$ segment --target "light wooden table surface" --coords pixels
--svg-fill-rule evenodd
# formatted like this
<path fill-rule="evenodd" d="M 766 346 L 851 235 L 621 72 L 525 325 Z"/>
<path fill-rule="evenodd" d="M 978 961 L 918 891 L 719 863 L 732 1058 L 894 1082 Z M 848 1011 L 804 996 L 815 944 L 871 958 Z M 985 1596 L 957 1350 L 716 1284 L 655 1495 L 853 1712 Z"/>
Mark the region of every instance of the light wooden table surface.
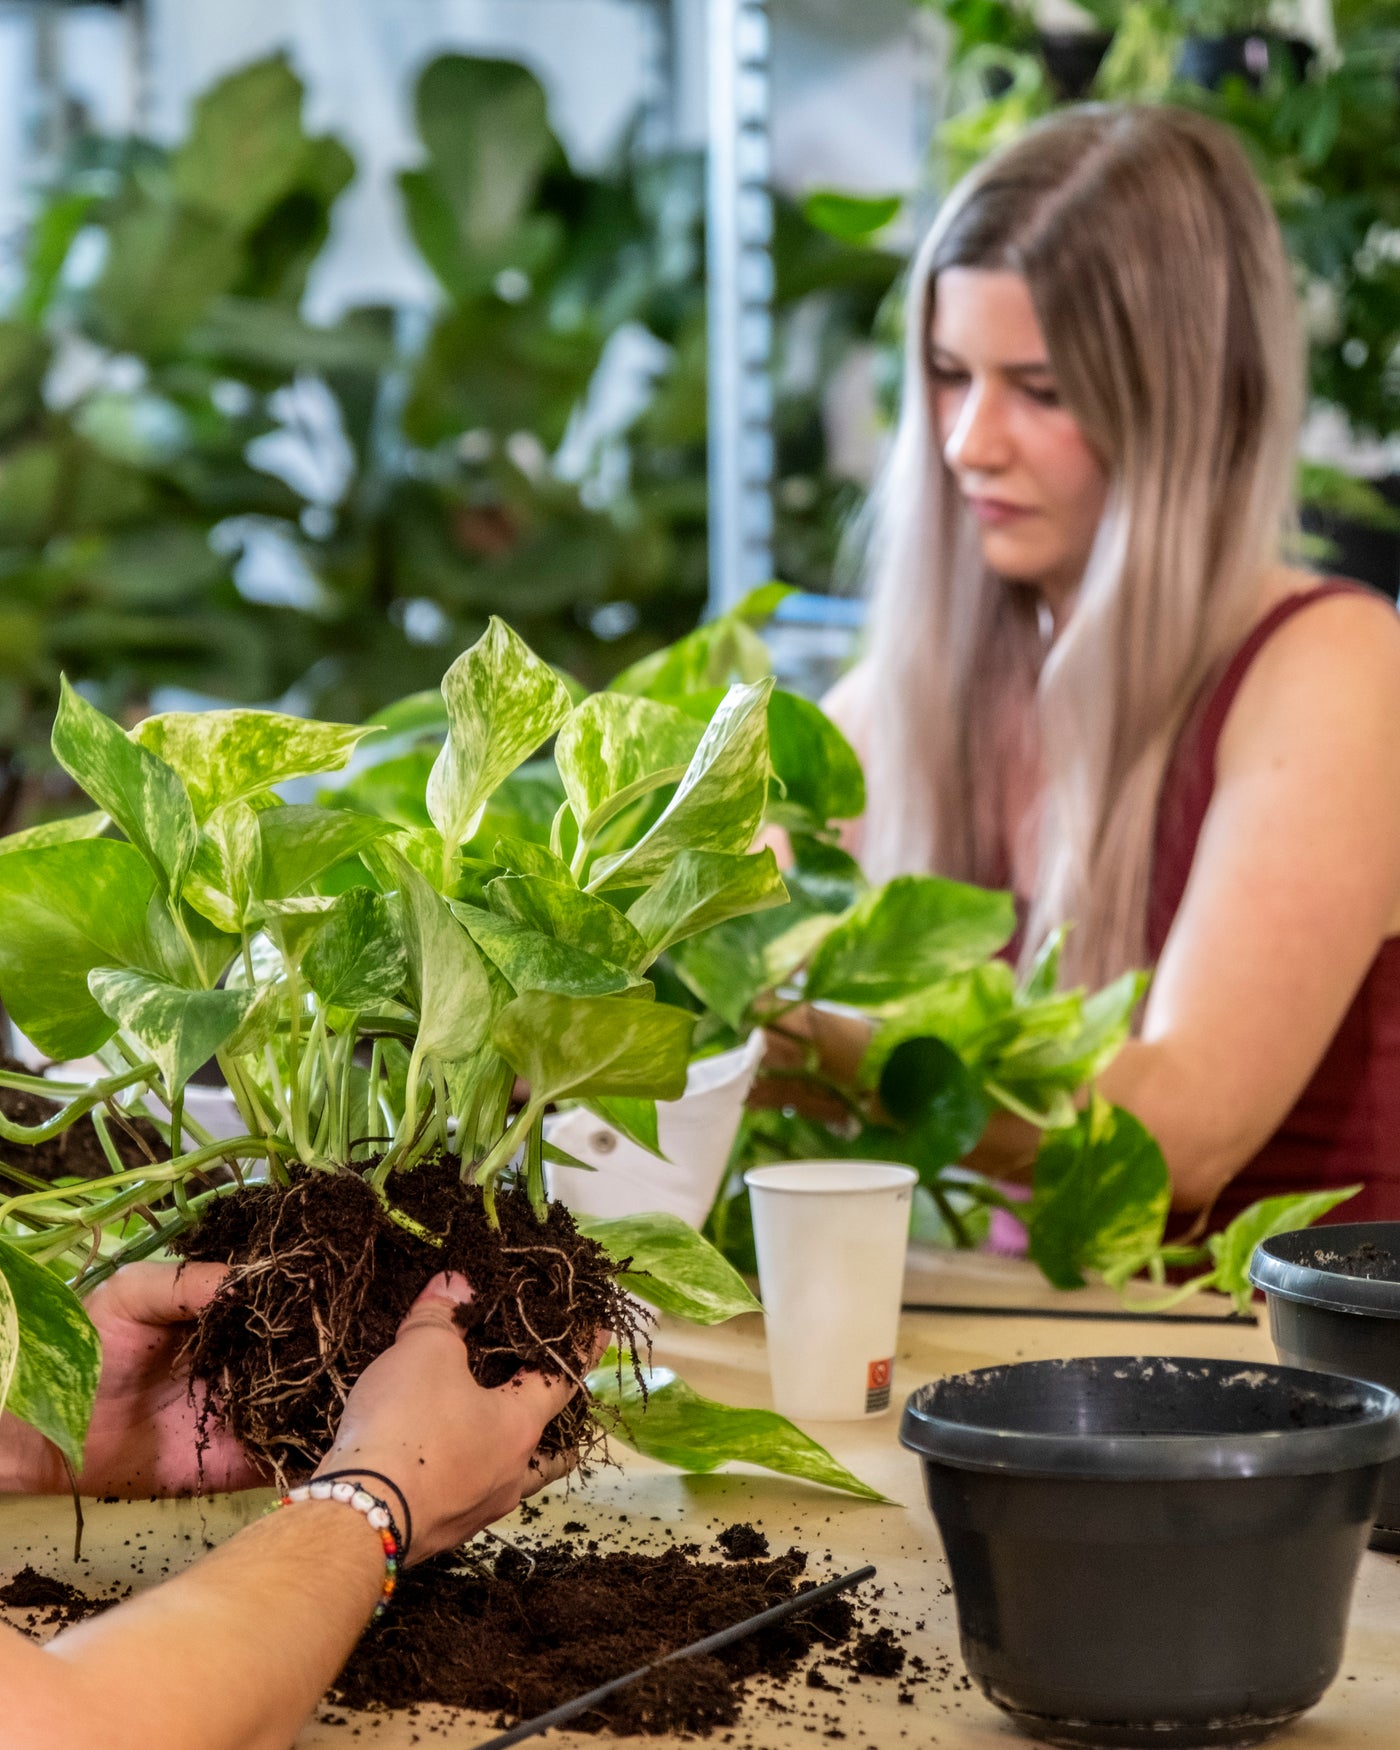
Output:
<path fill-rule="evenodd" d="M 1024 1306 L 1026 1315 L 907 1314 L 902 1323 L 890 1413 L 867 1422 L 809 1427 L 853 1470 L 896 1503 L 882 1508 L 759 1473 L 686 1477 L 626 1453 L 623 1470 L 599 1476 L 583 1491 L 550 1490 L 544 1515 L 526 1535 L 547 1534 L 566 1519 L 586 1522 L 590 1537 L 657 1524 L 709 1544 L 707 1533 L 741 1518 L 763 1529 L 776 1553 L 795 1543 L 809 1551 L 816 1578 L 875 1562 L 883 1621 L 910 1633 L 907 1645 L 944 1676 L 916 1689 L 916 1706 L 900 1706 L 895 1682 L 864 1679 L 835 1698 L 797 1684 L 774 1693 L 794 1711 L 780 1715 L 752 1701 L 731 1742 L 758 1750 L 812 1750 L 833 1720 L 845 1736 L 839 1750 L 925 1750 L 1008 1750 L 1025 1743 L 963 1678 L 952 1599 L 937 1533 L 923 1501 L 918 1464 L 897 1445 L 898 1410 L 908 1390 L 938 1375 L 1015 1359 L 1077 1355 L 1153 1353 L 1246 1359 L 1273 1359 L 1266 1327 L 1159 1320 L 1140 1325 L 1036 1316 L 1053 1306 L 1102 1311 L 1120 1304 L 1103 1290 L 1057 1295 L 1025 1263 L 987 1256 L 922 1254 L 911 1258 L 905 1300 Z M 149 1583 L 198 1555 L 204 1535 L 220 1538 L 261 1511 L 265 1495 L 192 1502 L 90 1504 L 83 1564 L 71 1562 L 71 1508 L 55 1499 L 0 1502 L 1 1567 L 7 1575 L 28 1561 L 95 1591 L 115 1579 Z M 1351 1750 L 1400 1744 L 1400 1558 L 1368 1553 L 1362 1562 L 1343 1673 L 1318 1708 L 1275 1741 L 1285 1750 Z M 761 1321 L 756 1315 L 707 1333 L 667 1323 L 657 1346 L 657 1361 L 674 1366 L 700 1393 L 740 1405 L 766 1405 L 769 1400 Z M 419 1715 L 353 1716 L 343 1725 L 312 1721 L 297 1740 L 297 1750 L 395 1750 L 415 1744 L 470 1747 L 493 1734 L 488 1719 L 424 1708 Z M 682 1741 L 553 1733 L 538 1742 L 564 1750 L 615 1744 L 657 1750 Z M 1204 1298 L 1182 1310 L 1224 1314 L 1226 1303 Z"/>

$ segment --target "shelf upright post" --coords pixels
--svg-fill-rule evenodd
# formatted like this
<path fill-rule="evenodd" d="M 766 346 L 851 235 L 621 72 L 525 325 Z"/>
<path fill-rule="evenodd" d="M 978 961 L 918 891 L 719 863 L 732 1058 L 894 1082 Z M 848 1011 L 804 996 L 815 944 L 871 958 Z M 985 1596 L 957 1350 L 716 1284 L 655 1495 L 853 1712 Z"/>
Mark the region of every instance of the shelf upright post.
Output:
<path fill-rule="evenodd" d="M 708 336 L 709 612 L 720 614 L 771 576 L 773 442 L 770 367 L 772 348 L 772 203 L 769 191 L 769 22 L 766 0 L 709 0 L 707 256 Z"/>

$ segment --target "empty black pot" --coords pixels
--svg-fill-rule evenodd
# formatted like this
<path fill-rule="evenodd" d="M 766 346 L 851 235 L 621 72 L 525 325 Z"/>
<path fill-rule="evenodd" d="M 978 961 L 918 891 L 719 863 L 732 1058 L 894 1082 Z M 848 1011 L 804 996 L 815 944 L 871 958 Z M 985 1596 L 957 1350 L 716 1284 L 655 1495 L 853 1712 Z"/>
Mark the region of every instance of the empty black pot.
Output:
<path fill-rule="evenodd" d="M 1181 47 L 1176 68 L 1177 78 L 1217 91 L 1228 77 L 1239 77 L 1257 91 L 1269 73 L 1286 69 L 1296 82 L 1304 80 L 1315 54 L 1314 46 L 1305 40 L 1264 31 L 1228 33 L 1217 37 L 1188 37 Z"/>
<path fill-rule="evenodd" d="M 1250 1269 L 1251 1281 L 1266 1294 L 1272 1338 L 1281 1360 L 1289 1365 L 1366 1379 L 1400 1392 L 1400 1223 L 1353 1223 L 1292 1232 L 1266 1240 L 1255 1250 Z M 1385 1468 L 1371 1547 L 1400 1553 L 1400 1462 Z"/>
<path fill-rule="evenodd" d="M 922 1457 L 927 1495 L 952 1569 L 964 1660 L 982 1691 L 1027 1733 L 1052 1744 L 1179 1747 L 1255 1743 L 1315 1703 L 1338 1671 L 1354 1577 L 1374 1510 L 1382 1465 L 1400 1452 L 1400 1398 L 1376 1385 L 1275 1366 L 1167 1358 L 1096 1358 L 991 1367 L 937 1381 L 912 1394 L 905 1407 L 900 1440 Z"/>

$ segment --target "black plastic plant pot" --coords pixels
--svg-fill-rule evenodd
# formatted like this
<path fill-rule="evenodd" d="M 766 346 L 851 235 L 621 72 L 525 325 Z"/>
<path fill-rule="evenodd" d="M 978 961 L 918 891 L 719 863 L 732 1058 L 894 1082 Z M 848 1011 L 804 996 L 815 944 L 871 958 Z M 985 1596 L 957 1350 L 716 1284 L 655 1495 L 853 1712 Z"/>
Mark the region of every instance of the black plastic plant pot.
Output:
<path fill-rule="evenodd" d="M 1257 1247 L 1250 1265 L 1250 1279 L 1266 1295 L 1272 1339 L 1281 1360 L 1287 1365 L 1349 1375 L 1400 1391 L 1400 1223 L 1357 1223 L 1332 1225 L 1275 1236 Z M 1400 1462 L 1386 1467 L 1370 1547 L 1400 1553 Z"/>
<path fill-rule="evenodd" d="M 1270 72 L 1286 69 L 1297 83 L 1305 78 L 1316 51 L 1307 40 L 1262 31 L 1228 33 L 1217 37 L 1188 37 L 1182 45 L 1176 67 L 1177 78 L 1216 91 L 1228 77 L 1242 78 L 1252 89 L 1259 90 Z"/>
<path fill-rule="evenodd" d="M 1037 33 L 1037 45 L 1056 97 L 1061 102 L 1077 102 L 1088 96 L 1113 39 L 1112 33 L 1095 32 L 1041 31 Z"/>
<path fill-rule="evenodd" d="M 1355 1574 L 1374 1512 L 1382 1465 L 1400 1453 L 1400 1398 L 1377 1385 L 1282 1367 L 1219 1361 L 1138 1357 L 1033 1362 L 984 1369 L 936 1381 L 911 1395 L 904 1410 L 900 1441 L 922 1458 L 928 1501 L 939 1526 L 955 1589 L 963 1657 L 981 1691 L 1031 1736 L 1050 1744 L 1172 1747 L 1257 1743 L 1317 1702 L 1338 1671 Z"/>

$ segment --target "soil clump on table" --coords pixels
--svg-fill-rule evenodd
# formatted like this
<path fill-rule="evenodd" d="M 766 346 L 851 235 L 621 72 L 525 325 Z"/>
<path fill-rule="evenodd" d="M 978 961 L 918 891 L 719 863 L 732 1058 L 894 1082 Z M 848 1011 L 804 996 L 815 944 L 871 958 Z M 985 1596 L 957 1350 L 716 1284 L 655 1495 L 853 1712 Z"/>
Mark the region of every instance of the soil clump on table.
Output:
<path fill-rule="evenodd" d="M 0 1605 L 16 1609 L 47 1612 L 38 1621 L 44 1627 L 65 1628 L 111 1608 L 118 1600 L 114 1598 L 95 1598 L 66 1582 L 41 1573 L 26 1564 L 9 1580 L 0 1585 Z"/>
<path fill-rule="evenodd" d="M 56 1136 L 39 1144 L 14 1144 L 0 1139 L 0 1177 L 8 1188 L 22 1190 L 25 1186 L 4 1171 L 7 1164 L 48 1183 L 63 1177 L 96 1178 L 108 1176 L 112 1170 L 90 1117 L 85 1115 Z M 143 1117 L 114 1116 L 108 1112 L 109 1132 L 118 1157 L 128 1169 L 167 1159 L 170 1151 L 154 1125 Z M 33 1127 L 49 1122 L 64 1103 L 60 1097 L 49 1098 L 27 1090 L 0 1087 L 0 1113 L 10 1122 Z M 33 1076 L 33 1067 L 0 1055 L 0 1070 Z"/>
<path fill-rule="evenodd" d="M 494 1714 L 499 1726 L 539 1715 L 614 1678 L 778 1604 L 804 1588 L 807 1556 L 797 1548 L 764 1561 L 697 1560 L 693 1543 L 650 1552 L 631 1549 L 587 1554 L 563 1540 L 522 1554 L 506 1549 L 490 1570 L 461 1567 L 459 1556 L 442 1556 L 410 1571 L 402 1580 L 391 1611 L 366 1633 L 330 1695 L 337 1706 L 376 1711 L 432 1703 Z M 702 1734 L 737 1723 L 750 1679 L 792 1680 L 815 1652 L 828 1673 L 813 1688 L 836 1690 L 859 1674 L 892 1678 L 902 1671 L 906 1655 L 888 1627 L 862 1634 L 858 1604 L 841 1594 L 709 1655 L 679 1660 L 651 1672 L 572 1723 L 570 1730 Z"/>
<path fill-rule="evenodd" d="M 1380 1247 L 1369 1241 L 1364 1241 L 1350 1252 L 1343 1254 L 1320 1249 L 1313 1254 L 1312 1263 L 1314 1267 L 1350 1276 L 1390 1282 L 1400 1282 L 1400 1259 L 1388 1249 Z"/>
<path fill-rule="evenodd" d="M 365 1174 L 373 1163 L 333 1172 L 298 1169 L 291 1187 L 255 1184 L 212 1200 L 199 1223 L 171 1246 L 184 1258 L 229 1263 L 231 1275 L 200 1316 L 185 1357 L 193 1377 L 209 1385 L 206 1418 L 226 1428 L 282 1478 L 308 1471 L 331 1443 L 345 1397 L 365 1367 L 391 1344 L 416 1295 L 438 1271 L 461 1272 L 472 1285 L 472 1300 L 457 1311 L 474 1376 L 486 1387 L 502 1386 L 522 1368 L 583 1383 L 598 1331 L 612 1331 L 623 1354 L 644 1348 L 651 1315 L 622 1290 L 617 1279 L 626 1267 L 577 1230 L 566 1206 L 552 1201 L 541 1224 L 523 1191 L 508 1185 L 497 1192 L 498 1231 L 490 1228 L 479 1187 L 462 1184 L 459 1159 L 440 1155 L 390 1178 L 388 1190 L 394 1206 L 438 1244 L 392 1219 Z M 540 1451 L 588 1458 L 604 1438 L 580 1393 L 546 1429 Z"/>

